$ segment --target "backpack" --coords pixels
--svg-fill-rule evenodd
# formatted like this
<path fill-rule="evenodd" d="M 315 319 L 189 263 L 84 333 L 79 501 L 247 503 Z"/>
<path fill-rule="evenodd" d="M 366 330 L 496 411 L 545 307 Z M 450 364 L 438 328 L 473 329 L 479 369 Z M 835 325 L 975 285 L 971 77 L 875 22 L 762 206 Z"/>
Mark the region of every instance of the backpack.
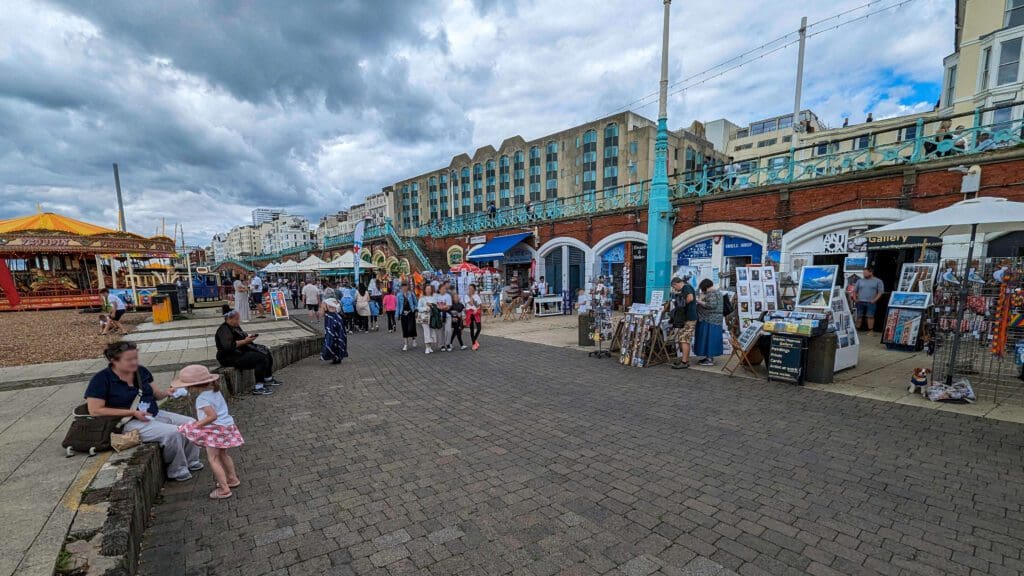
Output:
<path fill-rule="evenodd" d="M 724 316 L 729 316 L 734 312 L 734 308 L 727 293 L 722 295 L 723 303 L 723 308 L 722 308 Z"/>

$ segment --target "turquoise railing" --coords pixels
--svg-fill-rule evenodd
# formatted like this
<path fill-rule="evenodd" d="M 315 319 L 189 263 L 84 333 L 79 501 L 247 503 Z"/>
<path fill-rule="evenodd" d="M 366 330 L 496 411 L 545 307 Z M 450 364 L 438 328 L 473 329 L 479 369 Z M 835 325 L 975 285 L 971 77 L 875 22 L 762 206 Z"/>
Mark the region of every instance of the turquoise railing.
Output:
<path fill-rule="evenodd" d="M 1023 102 L 1015 102 L 988 108 L 979 108 L 968 114 L 917 120 L 912 123 L 887 127 L 876 132 L 860 132 L 856 136 L 790 149 L 788 155 L 765 156 L 731 165 L 704 166 L 697 170 L 674 175 L 671 193 L 674 199 L 705 197 L 732 191 L 807 181 L 873 169 L 881 166 L 910 165 L 936 160 L 970 156 L 994 150 L 1018 146 L 1024 143 L 1024 118 L 983 124 L 985 116 L 997 117 Z M 419 227 L 418 236 L 440 237 L 460 235 L 533 224 L 537 222 L 591 215 L 626 208 L 647 206 L 650 181 L 642 182 L 570 197 L 536 201 L 529 206 L 520 205 L 498 208 L 493 216 L 486 211 L 465 214 L 431 222 Z M 908 139 L 901 138 L 912 128 L 916 136 Z M 867 144 L 854 150 L 854 143 L 861 144 L 867 135 Z M 941 129 L 943 121 L 950 121 L 951 129 Z M 875 145 L 879 140 L 892 142 Z"/>
<path fill-rule="evenodd" d="M 297 254 L 306 251 L 316 250 L 317 248 L 316 244 L 309 243 L 297 247 L 291 248 L 270 254 L 262 254 L 251 256 L 243 257 L 239 260 L 246 262 L 269 261 L 274 261 L 279 260 L 287 256 Z"/>
<path fill-rule="evenodd" d="M 366 226 L 363 237 L 364 242 L 385 237 L 390 237 L 400 251 L 411 252 L 419 262 L 423 270 L 433 270 L 429 260 L 415 241 L 411 238 L 402 238 L 394 228 L 390 219 L 386 219 L 383 224 Z M 324 249 L 342 246 L 351 246 L 354 241 L 354 233 L 349 233 L 325 238 L 324 243 Z"/>

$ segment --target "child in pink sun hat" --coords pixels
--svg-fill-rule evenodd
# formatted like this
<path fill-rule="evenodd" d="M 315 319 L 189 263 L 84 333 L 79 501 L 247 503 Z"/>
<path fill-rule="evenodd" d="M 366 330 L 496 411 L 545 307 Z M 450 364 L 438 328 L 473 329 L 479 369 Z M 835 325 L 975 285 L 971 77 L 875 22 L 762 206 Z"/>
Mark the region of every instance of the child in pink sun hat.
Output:
<path fill-rule="evenodd" d="M 208 495 L 212 499 L 223 499 L 233 496 L 232 489 L 240 485 L 233 460 L 228 453 L 228 449 L 240 446 L 245 442 L 228 411 L 226 400 L 220 391 L 219 381 L 220 375 L 211 373 L 204 365 L 188 365 L 181 369 L 172 382 L 171 387 L 187 389 L 195 399 L 198 420 L 179 426 L 179 431 L 195 445 L 206 447 L 209 463 L 217 482 L 217 488 Z"/>

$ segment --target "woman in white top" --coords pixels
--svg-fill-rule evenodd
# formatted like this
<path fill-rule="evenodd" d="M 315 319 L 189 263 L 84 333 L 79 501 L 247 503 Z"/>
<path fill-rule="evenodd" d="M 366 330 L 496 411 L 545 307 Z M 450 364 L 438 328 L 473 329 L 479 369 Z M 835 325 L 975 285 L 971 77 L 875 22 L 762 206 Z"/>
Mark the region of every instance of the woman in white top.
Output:
<path fill-rule="evenodd" d="M 250 320 L 249 293 L 248 285 L 242 281 L 241 277 L 236 276 L 233 283 L 235 310 L 239 313 L 240 321 L 245 322 Z"/>
<path fill-rule="evenodd" d="M 472 348 L 474 351 L 479 349 L 479 344 L 478 340 L 482 326 L 482 313 L 481 309 L 482 303 L 482 297 L 477 293 L 477 289 L 475 284 L 470 284 L 467 289 L 467 293 L 464 299 L 465 311 L 468 326 L 472 343 Z"/>
<path fill-rule="evenodd" d="M 417 316 L 417 321 L 420 325 L 424 341 L 425 353 L 429 354 L 433 352 L 432 348 L 434 344 L 438 340 L 436 331 L 430 327 L 430 322 L 431 308 L 436 305 L 436 298 L 432 285 L 428 283 L 424 286 L 422 296 L 418 299 Z"/>
<path fill-rule="evenodd" d="M 452 326 L 452 321 L 449 311 L 452 305 L 452 298 L 448 291 L 450 285 L 447 281 L 440 284 L 439 292 L 435 297 L 435 302 L 442 314 L 442 319 L 443 325 L 441 330 L 438 330 L 440 343 L 440 350 L 443 351 L 451 352 Z"/>

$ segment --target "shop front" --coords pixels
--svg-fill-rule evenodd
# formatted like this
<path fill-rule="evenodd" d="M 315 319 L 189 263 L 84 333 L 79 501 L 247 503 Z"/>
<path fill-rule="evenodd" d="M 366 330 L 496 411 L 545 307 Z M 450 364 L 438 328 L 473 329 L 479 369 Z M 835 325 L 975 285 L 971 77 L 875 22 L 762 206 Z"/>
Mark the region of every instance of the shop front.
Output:
<path fill-rule="evenodd" d="M 587 255 L 583 250 L 575 246 L 564 245 L 554 249 L 543 258 L 544 263 L 543 274 L 548 285 L 548 292 L 552 294 L 561 294 L 565 289 L 574 294 L 577 289 L 584 287 L 586 280 L 586 267 Z"/>
<path fill-rule="evenodd" d="M 886 291 L 876 310 L 876 326 L 884 324 L 889 295 L 897 284 L 903 264 L 917 262 L 939 262 L 942 239 L 929 237 L 870 235 L 872 229 L 916 215 L 916 212 L 894 209 L 864 209 L 837 213 L 817 219 L 784 234 L 782 256 L 783 270 L 789 272 L 795 280 L 804 266 L 836 266 L 838 272 L 834 278 L 835 285 L 844 288 L 862 278 L 864 267 L 873 267 L 875 276 L 882 280 Z"/>
<path fill-rule="evenodd" d="M 478 265 L 501 267 L 506 284 L 516 283 L 521 289 L 529 288 L 531 281 L 533 268 L 536 262 L 536 251 L 524 241 L 531 237 L 532 233 L 528 232 L 496 237 L 483 244 L 475 245 L 466 256 L 466 259 Z"/>
<path fill-rule="evenodd" d="M 732 234 L 711 234 L 717 230 L 706 231 L 699 238 L 690 233 L 690 240 L 676 251 L 675 262 L 677 271 L 688 270 L 696 275 L 697 280 L 707 278 L 719 284 L 720 289 L 735 290 L 733 273 L 736 268 L 752 265 L 761 264 L 763 260 L 764 248 L 761 232 L 751 229 L 749 237 Z M 675 245 L 680 245 L 677 238 Z"/>

